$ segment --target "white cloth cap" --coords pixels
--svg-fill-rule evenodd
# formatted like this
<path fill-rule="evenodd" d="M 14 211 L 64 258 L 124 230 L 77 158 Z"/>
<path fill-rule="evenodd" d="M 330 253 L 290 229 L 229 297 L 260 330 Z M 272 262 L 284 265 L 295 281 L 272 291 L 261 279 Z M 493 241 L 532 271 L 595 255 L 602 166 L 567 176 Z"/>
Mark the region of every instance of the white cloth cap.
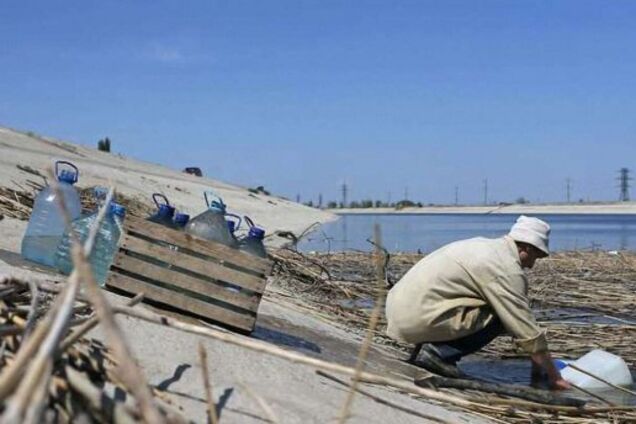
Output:
<path fill-rule="evenodd" d="M 550 226 L 545 222 L 537 218 L 521 215 L 511 229 L 508 235 L 515 241 L 527 243 L 537 248 L 549 256 L 549 242 Z"/>

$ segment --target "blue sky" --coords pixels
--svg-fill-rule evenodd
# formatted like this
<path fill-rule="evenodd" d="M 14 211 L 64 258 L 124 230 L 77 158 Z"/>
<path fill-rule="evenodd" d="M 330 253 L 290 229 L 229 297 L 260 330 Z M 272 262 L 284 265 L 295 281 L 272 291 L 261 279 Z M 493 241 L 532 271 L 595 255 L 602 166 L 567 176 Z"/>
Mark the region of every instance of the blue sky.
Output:
<path fill-rule="evenodd" d="M 174 167 L 200 166 L 208 176 L 247 186 L 262 185 L 277 194 L 300 199 L 339 199 L 339 186 L 346 180 L 351 198 L 398 199 L 404 196 L 426 203 L 453 203 L 457 186 L 461 203 L 483 202 L 483 179 L 488 179 L 490 201 L 510 201 L 522 196 L 532 201 L 564 201 L 566 178 L 572 179 L 572 199 L 617 200 L 617 175 L 620 167 L 636 168 L 636 1 L 239 1 L 83 1 L 3 1 L 0 17 L 0 124 L 89 145 L 108 135 L 116 152 Z"/>

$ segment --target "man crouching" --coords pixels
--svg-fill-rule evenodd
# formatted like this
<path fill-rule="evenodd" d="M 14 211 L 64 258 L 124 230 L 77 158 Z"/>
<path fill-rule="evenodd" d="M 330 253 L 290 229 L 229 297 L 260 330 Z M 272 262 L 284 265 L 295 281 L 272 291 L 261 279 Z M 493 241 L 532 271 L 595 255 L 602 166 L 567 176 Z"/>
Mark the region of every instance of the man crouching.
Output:
<path fill-rule="evenodd" d="M 570 387 L 555 367 L 548 349 L 545 333 L 538 325 L 531 311 L 527 296 L 528 284 L 524 271 L 533 267 L 536 260 L 549 255 L 549 225 L 540 219 L 520 216 L 507 235 L 498 239 L 475 238 L 452 243 L 426 256 L 413 266 L 389 292 L 386 305 L 387 332 L 390 337 L 399 341 L 423 345 L 420 364 L 429 371 L 446 376 L 461 376 L 455 364 L 464 356 L 478 351 L 499 335 L 507 333 L 513 337 L 516 344 L 530 355 L 534 375 L 542 371 L 547 375 L 549 386 L 554 389 L 566 389 Z"/>

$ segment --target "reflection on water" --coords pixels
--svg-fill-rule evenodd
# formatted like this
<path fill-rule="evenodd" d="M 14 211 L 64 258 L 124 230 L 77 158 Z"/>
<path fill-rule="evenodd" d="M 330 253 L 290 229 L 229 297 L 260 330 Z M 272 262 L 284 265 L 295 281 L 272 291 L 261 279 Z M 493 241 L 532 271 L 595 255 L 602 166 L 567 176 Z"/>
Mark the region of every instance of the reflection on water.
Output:
<path fill-rule="evenodd" d="M 370 251 L 372 246 L 365 240 L 372 238 L 374 224 L 381 224 L 384 246 L 391 251 L 418 252 L 430 252 L 450 242 L 478 236 L 489 237 L 498 237 L 507 233 L 517 218 L 518 214 L 466 214 L 388 215 L 379 214 L 375 215 L 344 215 L 337 221 L 323 225 L 321 230 L 310 235 L 301 241 L 300 248 L 304 251 L 339 251 L 348 249 Z M 534 215 L 548 222 L 552 226 L 551 243 L 552 250 L 598 249 L 609 250 L 636 250 L 636 215 L 549 215 Z"/>

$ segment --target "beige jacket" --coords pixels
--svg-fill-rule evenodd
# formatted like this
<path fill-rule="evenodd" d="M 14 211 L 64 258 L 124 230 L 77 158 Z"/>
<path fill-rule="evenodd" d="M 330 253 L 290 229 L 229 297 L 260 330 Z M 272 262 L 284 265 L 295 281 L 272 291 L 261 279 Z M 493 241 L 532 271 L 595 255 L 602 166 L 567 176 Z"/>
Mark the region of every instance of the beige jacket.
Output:
<path fill-rule="evenodd" d="M 386 313 L 388 324 L 387 334 L 396 340 L 414 343 L 454 340 L 472 334 L 485 327 L 497 315 L 507 331 L 524 351 L 531 353 L 547 351 L 547 343 L 544 331 L 538 326 L 530 309 L 527 294 L 527 279 L 522 269 L 515 243 L 509 236 L 496 239 L 475 238 L 450 244 L 426 256 L 410 269 L 390 291 L 387 298 Z"/>

